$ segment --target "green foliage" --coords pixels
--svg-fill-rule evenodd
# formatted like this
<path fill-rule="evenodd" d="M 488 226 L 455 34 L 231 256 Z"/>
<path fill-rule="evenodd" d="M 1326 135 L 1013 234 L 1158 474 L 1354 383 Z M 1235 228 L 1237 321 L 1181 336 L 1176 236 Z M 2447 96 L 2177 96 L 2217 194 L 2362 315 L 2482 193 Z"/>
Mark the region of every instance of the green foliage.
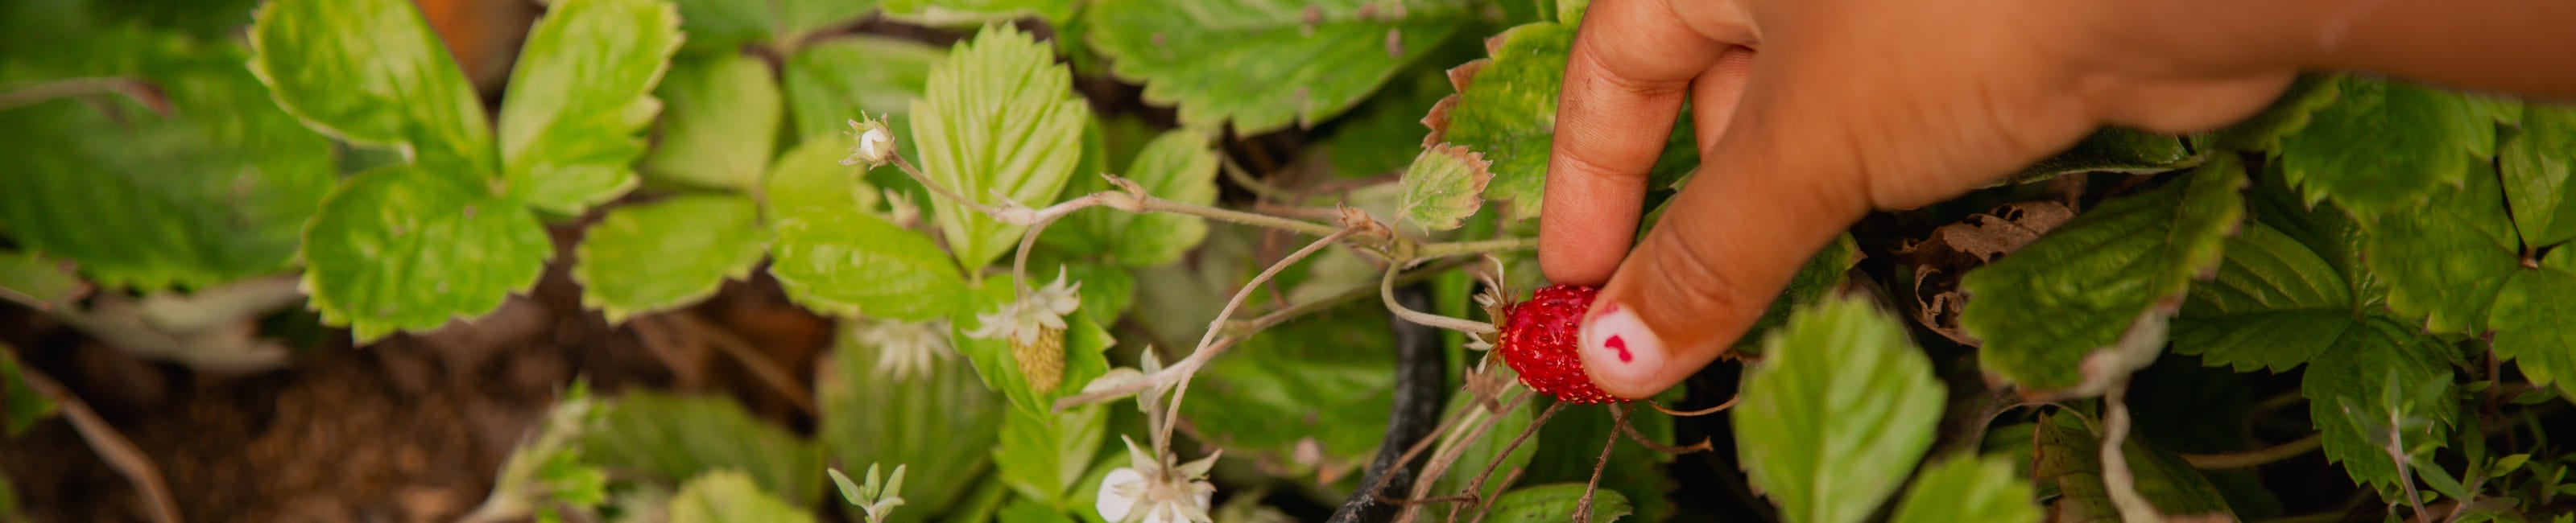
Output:
<path fill-rule="evenodd" d="M 752 1 L 728 0 L 668 0 L 676 6 L 683 24 L 681 29 L 689 35 L 685 49 L 694 54 L 731 54 L 744 45 L 765 44 L 782 49 L 791 49 L 816 31 L 849 22 L 875 9 L 880 0 L 774 0 Z"/>
<path fill-rule="evenodd" d="M 713 473 L 742 475 L 761 492 L 802 508 L 820 500 L 823 465 L 822 450 L 815 444 L 751 416 L 730 398 L 633 392 L 605 404 L 602 425 L 583 440 L 583 453 L 613 471 L 637 473 L 662 481 L 676 482 Z M 711 494 L 710 502 L 733 502 L 745 499 L 727 487 L 721 496 Z M 674 499 L 675 506 L 688 496 L 684 485 L 682 495 Z"/>
<path fill-rule="evenodd" d="M 422 330 L 494 310 L 508 294 L 530 288 L 553 250 L 532 208 L 566 214 L 615 197 L 633 184 L 626 164 L 643 150 L 634 136 L 660 109 L 649 93 L 680 37 L 671 7 L 652 0 L 566 0 L 555 3 L 531 35 L 509 91 L 514 102 L 501 110 L 501 142 L 495 145 L 478 100 L 412 5 L 394 0 L 275 0 L 262 7 L 251 30 L 251 72 L 268 85 L 278 103 L 314 129 L 358 143 L 388 146 L 400 152 L 404 163 L 360 174 L 331 192 L 304 233 L 305 286 L 325 323 L 349 326 L 362 344 L 400 330 Z"/>
<path fill-rule="evenodd" d="M 1876 511 L 1918 461 L 1929 446 L 1942 409 L 1943 388 L 1933 376 L 1929 360 L 1909 342 L 1902 326 L 1868 302 L 1844 297 L 1824 301 L 1794 316 L 1769 339 L 1764 360 L 1749 373 L 1735 417 L 1767 422 L 1737 424 L 1738 454 L 1753 485 L 1780 506 L 1786 521 L 1825 523 L 1860 521 Z"/>
<path fill-rule="evenodd" d="M 2031 181 L 2067 174 L 2093 172 L 2140 174 L 2154 174 L 2187 167 L 2202 160 L 2182 139 L 2125 128 L 2110 127 L 2102 129 L 2088 136 L 2071 148 L 2023 169 L 2014 179 L 2024 181 Z"/>
<path fill-rule="evenodd" d="M 1062 384 L 1049 391 L 1041 391 L 1028 381 L 1007 339 L 986 339 L 967 335 L 983 325 L 976 312 L 991 312 L 1020 297 L 1009 279 L 997 278 L 986 281 L 972 298 L 974 305 L 952 316 L 949 321 L 955 333 L 952 337 L 958 349 L 972 364 L 985 385 L 1004 394 L 1017 415 L 1036 415 L 1052 412 L 1054 399 L 1077 392 L 1085 384 L 1107 372 L 1109 367 L 1103 352 L 1116 342 L 1105 328 L 1079 313 L 1064 318 Z"/>
<path fill-rule="evenodd" d="M 16 355 L 18 349 L 5 343 L 0 343 L 0 435 L 15 437 L 30 429 L 35 423 L 59 413 L 59 406 L 32 385 L 23 377 L 21 365 Z"/>
<path fill-rule="evenodd" d="M 1462 147 L 1444 146 L 1424 149 L 1402 176 L 1402 193 L 1396 218 L 1409 222 L 1427 231 L 1456 229 L 1482 206 L 1484 190 L 1492 179 L 1490 165 L 1479 154 Z"/>
<path fill-rule="evenodd" d="M 73 299 L 86 290 L 85 285 L 72 271 L 70 266 L 54 259 L 23 252 L 0 252 L 0 297 L 43 309 L 58 305 Z"/>
<path fill-rule="evenodd" d="M 1511 491 L 1494 500 L 1494 506 L 1486 521 L 1513 523 L 1568 520 L 1572 516 L 1585 492 L 1585 485 L 1577 483 L 1566 483 L 1525 487 Z M 1626 498 L 1615 491 L 1604 490 L 1593 494 L 1590 522 L 1595 523 L 1606 523 L 1618 521 L 1631 514 L 1632 508 Z"/>
<path fill-rule="evenodd" d="M 1094 493 L 1074 490 L 1090 469 L 1107 433 L 1108 411 L 1106 405 L 1092 405 L 1055 413 L 1038 413 L 1017 409 L 1010 410 L 1004 421 L 999 445 L 992 450 L 1000 479 L 1025 499 L 1036 501 L 1062 512 L 1085 506 Z"/>
<path fill-rule="evenodd" d="M 48 51 L 0 57 L 0 78 L 16 89 L 20 82 L 82 82 L 117 76 L 144 82 L 168 104 L 166 112 L 122 98 L 101 98 L 94 105 L 75 99 L 58 99 L 0 111 L 0 142 L 9 143 L 10 168 L 0 179 L 0 221 L 21 250 L 74 263 L 82 277 L 105 288 L 145 291 L 202 287 L 288 269 L 295 260 L 299 231 L 335 181 L 328 140 L 299 126 L 240 64 L 249 57 L 238 44 L 194 45 L 168 35 L 128 30 L 105 32 L 66 44 L 82 52 Z"/>
<path fill-rule="evenodd" d="M 911 105 L 922 93 L 932 66 L 945 60 L 946 50 L 905 40 L 865 36 L 834 39 L 808 46 L 786 60 L 782 81 L 796 139 L 838 138 L 845 129 L 844 121 L 862 114 L 894 116 L 888 120 L 896 137 L 911 137 L 908 117 Z"/>
<path fill-rule="evenodd" d="M 2566 197 L 2576 186 L 2570 184 L 2571 168 L 2576 168 L 2576 107 L 2539 105 L 2529 105 L 2520 120 L 2522 130 L 2509 135 L 2499 146 L 2499 165 L 2517 229 L 2528 245 L 2541 246 L 2560 244 L 2576 238 L 2576 198 Z"/>
<path fill-rule="evenodd" d="M 1052 50 L 1011 26 L 989 26 L 933 68 L 925 84 L 925 97 L 912 103 L 913 151 L 928 178 L 981 205 L 1000 205 L 1004 199 L 1031 207 L 1044 206 L 1064 186 L 1080 157 L 1080 129 L 1086 120 L 1082 101 L 1072 96 L 1069 73 L 1053 61 Z M 962 266 L 980 267 L 990 263 L 1016 245 L 1025 227 L 1004 224 L 959 202 L 935 197 L 930 203 L 948 246 Z"/>
<path fill-rule="evenodd" d="M 816 519 L 810 514 L 764 490 L 747 474 L 734 470 L 714 470 L 688 480 L 670 500 L 667 516 L 672 523 L 811 523 Z"/>
<path fill-rule="evenodd" d="M 744 191 L 756 189 L 776 147 L 781 115 L 780 91 L 764 61 L 735 53 L 682 59 L 672 66 L 672 72 L 656 94 L 669 101 L 670 109 L 662 121 L 660 145 L 641 165 L 644 174 L 656 181 L 699 187 Z"/>
<path fill-rule="evenodd" d="M 1310 328 L 1267 332 L 1246 341 L 1199 373 L 1180 409 L 1183 417 L 1203 442 L 1226 450 L 1229 456 L 1249 457 L 1273 464 L 1283 476 L 1341 476 L 1366 463 L 1383 439 L 1394 393 L 1394 336 L 1383 313 L 1371 314 L 1372 307 L 1349 306 L 1304 321 Z"/>
<path fill-rule="evenodd" d="M 1559 22 L 1542 22 L 1515 27 L 1495 37 L 1501 44 L 1491 50 L 1493 58 L 1471 62 L 1450 73 L 1459 94 L 1451 99 L 1445 123 L 1437 122 L 1441 109 L 1433 109 L 1433 135 L 1428 141 L 1460 145 L 1483 155 L 1492 165 L 1493 184 L 1487 189 L 1492 199 L 1510 202 L 1505 215 L 1519 219 L 1538 215 L 1555 124 L 1558 95 L 1578 20 Z"/>
<path fill-rule="evenodd" d="M 325 323 L 350 326 L 357 341 L 370 342 L 400 330 L 429 330 L 457 317 L 478 315 L 498 308 L 507 294 L 533 286 L 554 249 L 534 213 L 476 183 L 420 166 L 403 165 L 358 174 L 330 193 L 304 235 L 305 287 Z"/>
<path fill-rule="evenodd" d="M 570 216 L 624 194 L 636 184 L 630 164 L 644 152 L 645 142 L 638 135 L 660 112 L 662 103 L 650 95 L 682 40 L 676 10 L 656 0 L 564 0 L 553 3 L 520 52 L 499 119 L 499 147 L 505 191 L 518 201 L 547 212 Z"/>
<path fill-rule="evenodd" d="M 2030 485 L 2020 478 L 2010 462 L 1992 457 L 1966 457 L 1947 460 L 1927 468 L 1914 482 L 1896 508 L 1891 522 L 1900 523 L 1938 523 L 1971 521 L 2005 523 L 2042 521 L 2042 514 L 2032 503 L 2033 495 Z"/>
<path fill-rule="evenodd" d="M 1163 265 L 1178 260 L 1207 236 L 1208 226 L 1203 218 L 1171 214 L 1132 214 L 1109 209 L 1090 209 L 1068 216 L 1047 231 L 1041 240 L 1051 247 L 1077 253 L 1099 253 L 1103 258 L 1118 265 L 1144 267 Z M 1220 160 L 1209 144 L 1210 136 L 1190 130 L 1175 130 L 1155 136 L 1138 151 L 1121 175 L 1158 199 L 1196 205 L 1215 205 L 1219 191 L 1215 179 Z M 1068 185 L 1067 195 L 1119 190 L 1094 173 L 1077 173 Z"/>
<path fill-rule="evenodd" d="M 349 142 L 394 148 L 408 161 L 435 166 L 441 170 L 474 171 L 488 179 L 499 166 L 481 103 L 413 5 L 397 0 L 269 0 L 258 10 L 248 41 L 256 52 L 249 70 L 270 88 L 279 104 L 317 130 Z"/>
<path fill-rule="evenodd" d="M 870 211 L 878 194 L 854 176 L 854 169 L 784 163 L 768 184 L 771 226 L 775 234 L 770 271 L 798 304 L 823 312 L 845 316 L 866 315 L 914 321 L 942 318 L 966 310 L 968 290 L 963 274 L 929 236 L 901 227 Z M 815 154 L 789 154 L 790 158 L 814 159 Z M 808 144 L 803 150 L 821 146 Z"/>
<path fill-rule="evenodd" d="M 1456 30 L 1468 13 L 1462 2 L 1444 0 L 1391 3 L 1368 0 L 1293 2 L 1278 0 L 1102 0 L 1083 11 L 1090 45 L 1111 59 L 1112 72 L 1120 78 L 1145 84 L 1144 99 L 1159 105 L 1178 105 L 1178 116 L 1185 127 L 1211 130 L 1230 122 L 1235 133 L 1250 136 L 1295 124 L 1306 128 L 1349 109 L 1388 80 L 1400 68 L 1429 52 Z"/>
<path fill-rule="evenodd" d="M 2110 200 L 2002 260 L 1966 274 L 1959 287 L 1971 296 L 1959 326 L 1984 342 L 1981 361 L 1986 370 L 2029 390 L 2094 395 L 2151 360 L 2164 344 L 2166 319 L 2177 310 L 2192 279 L 2216 269 L 2224 237 L 2237 228 L 2245 209 L 2239 189 L 2246 183 L 2244 170 L 2233 158 L 2219 157 L 2151 192 Z"/>
<path fill-rule="evenodd" d="M 642 205 L 616 207 L 589 229 L 574 254 L 579 261 L 571 275 L 582 286 L 584 306 L 599 308 L 611 323 L 620 323 L 633 315 L 677 307 L 712 296 L 724 280 L 746 278 L 762 257 L 769 232 L 760 226 L 757 205 L 750 199 L 734 195 L 686 195 Z"/>
<path fill-rule="evenodd" d="M 2474 173 L 2467 167 L 2495 155 L 2495 115 L 2482 110 L 2470 96 L 2413 85 L 2356 77 L 2338 79 L 2336 103 L 2314 112 L 2301 132 L 2282 138 L 2279 153 L 2283 176 L 2298 186 L 2309 203 L 2330 199 L 2343 208 L 2365 216 L 2410 206 L 2438 186 L 2457 186 Z"/>
<path fill-rule="evenodd" d="M 2086 420 L 2067 412 L 2043 417 L 2033 443 L 2035 482 L 2045 486 L 2053 485 L 2059 494 L 2049 511 L 2060 522 L 2114 522 L 2120 520 L 2105 483 L 2107 477 L 2102 464 L 2101 441 Z M 2210 515 L 2231 516 L 2227 503 L 2206 478 L 2177 456 L 2142 445 L 2133 437 L 2120 448 L 2137 494 L 2161 514 L 2178 518 Z"/>
<path fill-rule="evenodd" d="M 1864 256 L 1852 235 L 1845 233 L 1809 259 L 1792 278 L 1789 284 L 1730 351 L 1757 356 L 1764 353 L 1768 334 L 1784 325 L 1794 312 L 1831 298 L 1845 288 L 1850 270 Z"/>
<path fill-rule="evenodd" d="M 862 334 L 862 329 L 895 328 L 881 323 L 871 325 L 845 325 L 834 347 L 830 363 L 818 374 L 816 388 L 822 409 L 818 436 L 832 459 L 846 467 L 862 463 L 904 464 L 909 470 L 903 496 L 915 510 L 897 510 L 888 521 L 921 521 L 943 509 L 957 505 L 975 479 L 987 469 L 987 459 L 999 437 L 1005 411 L 1004 399 L 975 379 L 971 367 L 946 346 L 945 330 L 926 325 L 938 346 L 927 348 L 940 356 L 926 375 L 899 373 L 887 353 L 902 350 L 926 350 L 918 347 L 890 347 Z M 858 520 L 860 507 L 851 505 L 849 515 Z"/>
<path fill-rule="evenodd" d="M 888 15 L 937 26 L 956 25 L 969 25 L 990 22 L 1002 22 L 1022 17 L 1035 17 L 1056 25 L 1062 25 L 1070 21 L 1076 2 L 1064 0 L 886 0 L 885 9 Z"/>

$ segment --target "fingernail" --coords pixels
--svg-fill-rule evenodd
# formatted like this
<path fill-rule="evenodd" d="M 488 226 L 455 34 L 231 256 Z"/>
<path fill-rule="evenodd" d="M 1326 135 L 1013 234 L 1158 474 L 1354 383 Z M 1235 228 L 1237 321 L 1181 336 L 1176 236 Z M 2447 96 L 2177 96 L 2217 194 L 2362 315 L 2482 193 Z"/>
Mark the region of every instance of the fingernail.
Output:
<path fill-rule="evenodd" d="M 1587 320 L 1582 330 L 1583 347 L 1590 355 L 1592 374 L 1596 382 L 1637 383 L 1651 378 L 1654 371 L 1662 367 L 1668 354 L 1662 341 L 1633 311 L 1614 302 L 1605 302 L 1598 305 Z"/>

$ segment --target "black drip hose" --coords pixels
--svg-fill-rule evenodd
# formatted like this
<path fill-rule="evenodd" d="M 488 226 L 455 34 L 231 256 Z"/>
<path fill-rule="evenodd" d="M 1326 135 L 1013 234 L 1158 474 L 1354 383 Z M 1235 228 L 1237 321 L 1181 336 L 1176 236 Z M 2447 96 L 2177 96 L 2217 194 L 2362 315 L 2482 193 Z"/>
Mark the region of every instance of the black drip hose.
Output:
<path fill-rule="evenodd" d="M 1409 469 L 1416 464 L 1397 462 L 1408 449 L 1433 433 L 1439 423 L 1441 412 L 1447 401 L 1446 359 L 1442 349 L 1442 333 L 1438 329 L 1406 321 L 1390 313 L 1389 317 L 1397 344 L 1397 376 L 1393 407 L 1386 434 L 1360 481 L 1361 488 L 1345 501 L 1328 521 L 1332 523 L 1353 523 L 1387 521 L 1393 518 L 1401 507 L 1378 499 L 1378 492 L 1398 493 L 1390 497 L 1402 498 L 1411 488 L 1414 474 Z M 1397 301 L 1413 310 L 1429 310 L 1433 308 L 1428 284 L 1414 284 L 1396 290 Z M 1382 489 L 1368 489 L 1382 480 Z"/>

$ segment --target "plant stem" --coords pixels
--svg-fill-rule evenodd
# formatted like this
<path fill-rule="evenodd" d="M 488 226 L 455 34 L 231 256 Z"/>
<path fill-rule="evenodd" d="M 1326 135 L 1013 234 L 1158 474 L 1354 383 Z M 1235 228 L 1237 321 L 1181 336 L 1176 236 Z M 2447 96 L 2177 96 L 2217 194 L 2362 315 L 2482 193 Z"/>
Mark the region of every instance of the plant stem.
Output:
<path fill-rule="evenodd" d="M 1286 268 L 1341 240 L 1357 231 L 1343 228 L 1327 235 L 1272 264 L 1248 282 L 1234 295 L 1209 324 L 1198 345 L 1184 361 L 1170 369 L 1189 369 L 1180 373 L 1171 398 L 1167 420 L 1177 418 L 1180 404 L 1195 373 L 1195 369 L 1203 365 L 1216 351 L 1206 350 L 1215 342 L 1224 325 L 1231 316 L 1254 291 Z M 1175 423 L 1167 423 L 1155 436 L 1157 455 L 1167 453 L 1170 434 Z"/>
<path fill-rule="evenodd" d="M 33 368 L 20 365 L 22 381 L 41 395 L 54 402 L 79 435 L 110 467 L 126 477 L 142 500 L 148 517 L 156 523 L 174 523 L 180 520 L 172 495 L 159 470 L 149 457 L 88 406 L 82 399 L 45 374 Z M 15 357 L 0 351 L 0 357 Z"/>
<path fill-rule="evenodd" d="M 2128 464 L 2123 448 L 2131 427 L 2130 411 L 2125 404 L 2126 379 L 2122 378 L 2119 383 L 2113 383 L 2104 396 L 2105 420 L 2099 451 L 2105 490 L 2124 521 L 2147 523 L 2161 522 L 2161 514 L 2136 489 L 2134 474 Z"/>
<path fill-rule="evenodd" d="M 1421 245 L 1416 251 L 1415 260 L 1423 260 L 1454 256 L 1535 249 L 1539 243 L 1536 237 L 1524 238 L 1515 237 L 1501 239 L 1436 243 Z"/>
<path fill-rule="evenodd" d="M 1443 444 L 1420 474 L 1419 478 L 1435 479 L 1443 475 L 1454 462 L 1477 440 L 1500 421 L 1503 416 L 1497 413 L 1481 418 L 1473 427 L 1453 427 L 1453 429 L 1466 428 L 1465 437 L 1453 439 L 1445 438 Z M 1396 523 L 1409 523 L 1416 518 L 1422 505 L 1418 503 L 1408 503 L 1396 519 Z M 1418 478 L 1409 499 L 1425 498 L 1436 482 Z M 1534 395 L 1523 392 L 1515 396 L 1500 412 L 1509 412 L 1520 407 Z"/>
<path fill-rule="evenodd" d="M 1409 321 L 1428 326 L 1449 329 L 1480 336 L 1497 332 L 1492 324 L 1416 311 L 1406 307 L 1396 301 L 1393 293 L 1394 283 L 1401 272 L 1401 265 L 1390 267 L 1383 277 L 1380 290 L 1385 304 L 1392 313 Z"/>
<path fill-rule="evenodd" d="M 1279 202 L 1292 204 L 1298 201 L 1298 196 L 1290 192 L 1267 183 L 1254 176 L 1229 154 L 1219 154 L 1222 172 L 1232 181 L 1262 198 Z"/>
<path fill-rule="evenodd" d="M 1468 495 L 1476 499 L 1474 515 L 1468 521 L 1483 521 L 1485 512 L 1492 506 L 1492 499 L 1485 498 L 1484 485 L 1491 476 L 1512 453 L 1542 428 L 1549 419 L 1567 404 L 1561 402 L 1553 402 L 1527 425 L 1524 430 L 1496 452 L 1483 471 L 1469 483 L 1466 490 Z"/>
<path fill-rule="evenodd" d="M 1225 328 L 1231 335 L 1239 336 L 1283 323 L 1310 314 L 1329 309 L 1374 293 L 1372 289 L 1363 287 L 1352 289 L 1321 299 L 1291 305 L 1248 320 L 1236 320 L 1228 322 Z M 1397 278 L 1396 285 L 1401 286 L 1427 280 L 1464 264 L 1459 262 L 1446 262 L 1408 272 Z"/>
<path fill-rule="evenodd" d="M 152 83 L 141 79 L 121 77 L 85 77 L 63 79 L 31 84 L 0 93 L 0 112 L 61 98 L 105 94 L 123 95 L 161 115 L 167 116 L 174 110 L 170 102 Z"/>
<path fill-rule="evenodd" d="M 2300 439 L 2274 446 L 2244 452 L 2221 454 L 2185 454 L 2179 456 L 2195 468 L 2207 470 L 2218 470 L 2254 467 L 2305 454 L 2321 447 L 2321 434 L 2312 434 Z"/>

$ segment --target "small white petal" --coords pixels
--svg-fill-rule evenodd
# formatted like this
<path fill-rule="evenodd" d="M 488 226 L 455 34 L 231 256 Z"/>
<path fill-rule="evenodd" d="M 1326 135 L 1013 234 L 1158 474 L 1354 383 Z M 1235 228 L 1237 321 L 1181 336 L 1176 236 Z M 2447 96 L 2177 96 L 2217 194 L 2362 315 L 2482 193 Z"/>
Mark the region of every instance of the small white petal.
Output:
<path fill-rule="evenodd" d="M 1142 474 L 1131 468 L 1117 468 L 1108 473 L 1104 478 L 1094 507 L 1104 520 L 1115 522 L 1123 521 L 1136 507 L 1139 496 L 1134 494 L 1142 491 L 1146 481 Z"/>

